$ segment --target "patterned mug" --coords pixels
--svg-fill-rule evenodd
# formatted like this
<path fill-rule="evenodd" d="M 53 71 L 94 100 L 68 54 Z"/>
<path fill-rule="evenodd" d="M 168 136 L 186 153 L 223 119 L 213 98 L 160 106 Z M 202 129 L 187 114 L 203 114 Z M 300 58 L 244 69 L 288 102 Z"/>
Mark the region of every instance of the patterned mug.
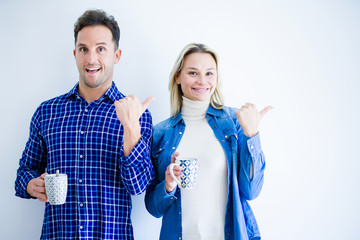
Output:
<path fill-rule="evenodd" d="M 58 171 L 57 169 L 56 174 L 51 174 L 45 175 L 45 183 L 46 193 L 50 204 L 53 205 L 57 205 L 64 204 L 66 200 L 68 183 L 68 179 L 66 174 L 59 174 L 59 169 Z"/>
<path fill-rule="evenodd" d="M 172 177 L 178 184 L 178 186 L 185 189 L 192 189 L 196 181 L 197 171 L 198 170 L 197 163 L 197 158 L 177 157 L 175 161 L 175 163 L 170 164 L 169 170 Z M 180 178 L 180 180 L 176 178 L 173 172 L 173 169 L 174 165 L 179 165 L 182 169 L 182 174 Z"/>

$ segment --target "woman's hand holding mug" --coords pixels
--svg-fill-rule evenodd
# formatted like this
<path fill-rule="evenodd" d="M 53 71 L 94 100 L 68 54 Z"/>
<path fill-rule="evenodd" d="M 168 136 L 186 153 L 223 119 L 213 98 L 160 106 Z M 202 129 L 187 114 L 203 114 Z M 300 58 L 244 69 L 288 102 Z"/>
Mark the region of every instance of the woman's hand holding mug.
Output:
<path fill-rule="evenodd" d="M 165 173 L 165 186 L 166 190 L 168 193 L 173 191 L 177 185 L 178 184 L 171 175 L 169 169 L 170 165 L 174 163 L 177 156 L 179 156 L 179 153 L 177 152 L 171 156 L 171 164 L 170 164 L 169 164 Z M 176 178 L 179 179 L 180 179 L 181 175 L 181 167 L 177 165 L 174 165 L 173 170 L 173 172 Z"/>

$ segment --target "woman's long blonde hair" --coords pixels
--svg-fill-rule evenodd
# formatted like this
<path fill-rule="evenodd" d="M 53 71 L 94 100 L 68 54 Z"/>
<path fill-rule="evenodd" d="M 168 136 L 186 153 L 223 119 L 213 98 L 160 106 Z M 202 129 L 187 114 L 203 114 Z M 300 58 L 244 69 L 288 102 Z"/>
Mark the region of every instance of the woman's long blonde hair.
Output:
<path fill-rule="evenodd" d="M 182 95 L 183 95 L 180 84 L 176 84 L 176 79 L 180 73 L 182 69 L 184 63 L 184 59 L 189 55 L 193 53 L 208 53 L 214 58 L 216 65 L 217 74 L 217 78 L 215 90 L 210 99 L 210 105 L 216 109 L 221 109 L 224 105 L 224 101 L 223 96 L 220 90 L 220 81 L 218 67 L 218 58 L 215 52 L 205 45 L 197 43 L 191 43 L 184 47 L 184 48 L 180 53 L 175 63 L 170 75 L 169 82 L 170 99 L 171 109 L 171 116 L 177 116 L 182 106 Z"/>

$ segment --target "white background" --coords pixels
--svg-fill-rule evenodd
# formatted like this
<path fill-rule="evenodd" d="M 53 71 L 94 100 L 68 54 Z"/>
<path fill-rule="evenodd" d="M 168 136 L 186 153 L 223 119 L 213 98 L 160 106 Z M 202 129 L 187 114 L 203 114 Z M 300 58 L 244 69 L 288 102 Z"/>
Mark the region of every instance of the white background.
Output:
<path fill-rule="evenodd" d="M 72 52 L 74 47 L 73 25 L 78 17 L 88 8 L 101 8 L 115 16 L 121 28 L 120 48 L 124 54 L 116 67 L 114 79 L 119 89 L 126 94 L 135 94 L 142 100 L 151 95 L 157 98 L 149 107 L 155 124 L 169 116 L 168 76 L 180 50 L 189 42 L 202 42 L 214 49 L 220 56 L 220 73 L 222 77 L 226 105 L 238 107 L 245 102 L 254 102 L 260 109 L 269 104 L 276 107 L 265 116 L 261 124 L 261 137 L 267 163 L 264 187 L 260 196 L 251 203 L 259 224 L 263 239 L 359 239 L 360 206 L 359 144 L 360 126 L 359 95 L 360 83 L 360 2 L 355 0 L 305 0 L 301 1 L 275 0 L 231 1 L 227 0 L 181 1 L 158 0 L 122 1 L 50 1 L 0 0 L 0 65 L 1 69 L 0 120 L 0 178 L 1 188 L 0 239 L 39 239 L 43 218 L 44 204 L 36 200 L 24 200 L 14 196 L 14 183 L 20 158 L 29 134 L 29 124 L 33 113 L 41 102 L 69 91 L 78 80 L 78 74 Z M 144 194 L 133 198 L 133 222 L 136 239 L 147 240 L 157 239 L 161 221 L 152 217 L 144 208 Z"/>

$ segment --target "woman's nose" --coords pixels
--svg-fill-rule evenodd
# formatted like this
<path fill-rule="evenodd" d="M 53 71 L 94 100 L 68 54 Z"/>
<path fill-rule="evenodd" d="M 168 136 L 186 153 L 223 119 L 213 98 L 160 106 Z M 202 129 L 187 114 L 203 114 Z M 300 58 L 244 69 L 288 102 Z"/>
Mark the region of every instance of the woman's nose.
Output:
<path fill-rule="evenodd" d="M 205 76 L 204 76 L 200 74 L 199 74 L 197 78 L 197 82 L 199 83 L 203 83 L 205 80 Z"/>

